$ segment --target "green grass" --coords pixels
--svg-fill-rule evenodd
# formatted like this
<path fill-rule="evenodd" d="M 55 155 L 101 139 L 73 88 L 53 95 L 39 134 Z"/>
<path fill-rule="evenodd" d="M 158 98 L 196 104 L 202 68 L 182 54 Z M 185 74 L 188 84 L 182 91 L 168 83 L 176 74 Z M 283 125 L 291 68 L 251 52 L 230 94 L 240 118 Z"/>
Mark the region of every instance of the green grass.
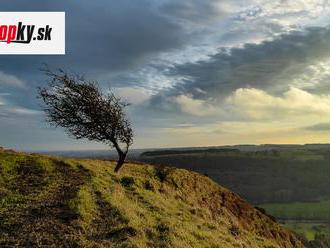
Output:
<path fill-rule="evenodd" d="M 278 218 L 285 219 L 306 220 L 310 220 L 330 221 L 330 200 L 327 201 L 313 202 L 281 203 L 265 204 L 259 206 L 263 208 L 270 214 Z"/>
<path fill-rule="evenodd" d="M 285 227 L 305 237 L 309 240 L 314 240 L 317 235 L 324 235 L 330 238 L 330 200 L 318 202 L 306 203 L 298 202 L 300 203 L 288 203 L 284 204 L 282 203 L 266 204 L 258 206 L 263 208 L 270 214 L 283 221 Z"/>
<path fill-rule="evenodd" d="M 322 235 L 330 236 L 330 224 L 312 223 L 301 223 L 297 222 L 295 223 L 288 223 L 284 224 L 285 227 L 292 230 L 301 235 L 305 237 L 309 240 L 314 240 L 317 235 Z"/>

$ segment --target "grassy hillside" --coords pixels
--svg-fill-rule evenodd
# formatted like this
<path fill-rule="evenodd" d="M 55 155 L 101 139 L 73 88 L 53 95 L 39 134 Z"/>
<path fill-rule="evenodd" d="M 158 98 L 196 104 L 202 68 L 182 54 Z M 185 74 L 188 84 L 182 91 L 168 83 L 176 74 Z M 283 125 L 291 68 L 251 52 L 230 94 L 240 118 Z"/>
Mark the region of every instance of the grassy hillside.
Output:
<path fill-rule="evenodd" d="M 16 246 L 21 247 L 222 247 L 303 247 L 296 237 L 258 210 L 252 207 L 235 194 L 221 187 L 205 176 L 179 169 L 172 169 L 141 164 L 126 164 L 120 174 L 113 174 L 113 163 L 105 161 L 91 160 L 74 160 L 10 152 L 1 150 L 0 155 L 0 224 L 0 247 Z"/>
<path fill-rule="evenodd" d="M 214 149 L 201 151 L 200 149 L 184 151 L 177 150 L 168 152 L 161 150 L 142 154 L 141 159 L 150 163 L 159 163 L 193 170 L 207 175 L 216 181 L 236 192 L 249 201 L 264 209 L 287 227 L 310 240 L 314 240 L 314 247 L 330 247 L 330 165 L 330 151 L 328 145 L 324 146 L 310 145 L 308 150 L 306 146 L 302 147 L 293 147 L 289 149 L 273 147 L 272 149 L 260 151 L 230 151 Z M 327 245 L 315 246 L 320 240 L 326 241 Z"/>

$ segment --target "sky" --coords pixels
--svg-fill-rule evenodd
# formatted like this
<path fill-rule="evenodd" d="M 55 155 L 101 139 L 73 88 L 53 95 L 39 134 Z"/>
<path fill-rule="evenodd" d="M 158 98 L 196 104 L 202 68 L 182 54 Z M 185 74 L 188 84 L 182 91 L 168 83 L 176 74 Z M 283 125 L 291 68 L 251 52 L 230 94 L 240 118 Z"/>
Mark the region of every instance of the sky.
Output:
<path fill-rule="evenodd" d="M 135 130 L 134 148 L 180 147 L 275 143 L 279 144 L 306 143 L 330 143 L 330 3 L 325 0 L 297 0 L 293 1 L 253 0 L 142 0 L 58 1 L 42 0 L 27 1 L 19 0 L 1 0 L 0 11 L 66 11 L 66 55 L 37 56 L 25 55 L 0 55 L 0 146 L 23 150 L 58 150 L 103 149 L 104 145 L 82 140 L 68 138 L 63 129 L 50 127 L 45 121 L 45 116 L 41 109 L 41 103 L 36 97 L 38 87 L 46 86 L 47 80 L 39 70 L 45 63 L 52 68 L 60 68 L 85 75 L 89 80 L 97 80 L 104 91 L 111 89 L 132 104 L 127 111 Z"/>

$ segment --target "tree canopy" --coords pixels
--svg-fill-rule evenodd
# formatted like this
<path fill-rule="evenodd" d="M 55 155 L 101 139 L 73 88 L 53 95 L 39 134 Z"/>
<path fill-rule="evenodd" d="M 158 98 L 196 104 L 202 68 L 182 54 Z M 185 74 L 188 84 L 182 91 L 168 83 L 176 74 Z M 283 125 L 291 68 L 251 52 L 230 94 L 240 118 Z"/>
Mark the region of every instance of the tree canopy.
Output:
<path fill-rule="evenodd" d="M 92 141 L 98 141 L 106 144 L 116 149 L 119 157 L 115 171 L 118 171 L 124 163 L 129 148 L 133 142 L 133 130 L 130 122 L 126 116 L 125 109 L 129 104 L 114 94 L 111 88 L 107 93 L 103 93 L 96 81 L 90 81 L 81 76 L 67 73 L 62 70 L 55 72 L 46 69 L 45 74 L 49 77 L 48 87 L 39 88 L 39 97 L 44 101 L 43 109 L 46 114 L 48 122 L 52 125 L 58 127 L 63 127 L 69 135 L 77 139 L 85 138 Z"/>

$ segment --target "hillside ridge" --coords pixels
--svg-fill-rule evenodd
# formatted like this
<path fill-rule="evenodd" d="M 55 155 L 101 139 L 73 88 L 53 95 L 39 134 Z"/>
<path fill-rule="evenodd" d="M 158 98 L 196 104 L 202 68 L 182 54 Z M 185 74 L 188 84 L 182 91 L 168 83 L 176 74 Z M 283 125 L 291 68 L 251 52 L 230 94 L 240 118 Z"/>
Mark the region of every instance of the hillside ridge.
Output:
<path fill-rule="evenodd" d="M 127 163 L 119 174 L 113 173 L 114 163 L 106 161 L 83 159 L 68 159 L 0 150 L 0 219 L 4 220 L 0 225 L 0 247 L 18 246 L 23 247 L 159 247 L 291 247 L 304 247 L 300 240 L 283 228 L 261 210 L 254 208 L 234 193 L 220 186 L 207 177 L 194 172 L 166 167 Z"/>

